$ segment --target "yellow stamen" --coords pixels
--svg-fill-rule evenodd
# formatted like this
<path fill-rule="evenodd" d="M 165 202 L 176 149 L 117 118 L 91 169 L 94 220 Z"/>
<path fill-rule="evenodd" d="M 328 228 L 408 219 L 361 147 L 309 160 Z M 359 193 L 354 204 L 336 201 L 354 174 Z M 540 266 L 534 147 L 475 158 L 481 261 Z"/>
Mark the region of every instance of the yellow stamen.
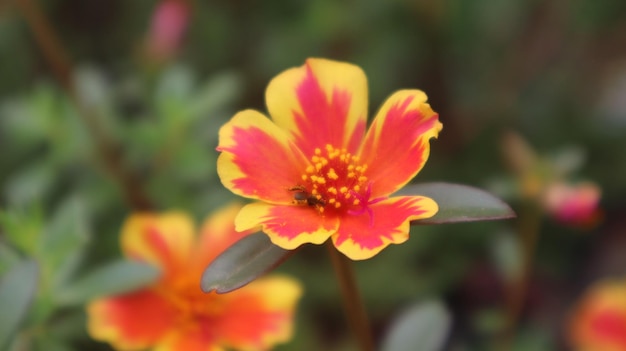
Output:
<path fill-rule="evenodd" d="M 332 167 L 328 172 L 327 174 L 328 178 L 335 180 L 337 180 L 339 177 L 336 172 Z"/>

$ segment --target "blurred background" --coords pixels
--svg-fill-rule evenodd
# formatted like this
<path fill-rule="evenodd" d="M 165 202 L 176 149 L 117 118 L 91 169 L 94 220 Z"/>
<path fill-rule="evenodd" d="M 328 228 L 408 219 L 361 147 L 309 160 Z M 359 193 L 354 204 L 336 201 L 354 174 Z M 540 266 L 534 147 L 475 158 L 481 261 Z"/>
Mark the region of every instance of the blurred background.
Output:
<path fill-rule="evenodd" d="M 602 278 L 626 275 L 626 2 L 619 0 L 493 1 L 489 0 L 393 1 L 233 1 L 11 0 L 0 3 L 0 276 L 24 256 L 53 256 L 43 275 L 53 276 L 68 255 L 81 252 L 67 275 L 80 276 L 120 256 L 118 238 L 122 222 L 131 211 L 179 209 L 189 212 L 200 222 L 208 213 L 237 198 L 220 185 L 215 168 L 218 128 L 241 108 L 264 110 L 264 89 L 271 78 L 285 69 L 301 65 L 308 56 L 350 61 L 362 67 L 369 79 L 370 117 L 390 93 L 403 87 L 424 89 L 444 126 L 439 139 L 432 142 L 430 160 L 413 182 L 443 181 L 484 188 L 506 200 L 518 212 L 517 220 L 413 227 L 408 243 L 390 247 L 369 261 L 356 262 L 357 277 L 377 342 L 384 339 L 394 319 L 412 304 L 433 298 L 443 302 L 452 318 L 444 350 L 497 350 L 501 338 L 514 350 L 570 350 L 568 324 L 574 307 L 587 287 Z M 357 350 L 342 312 L 339 291 L 325 249 L 309 245 L 278 269 L 301 279 L 306 291 L 299 307 L 294 340 L 278 350 Z M 37 350 L 110 350 L 107 345 L 89 339 L 81 306 L 58 307 L 49 301 L 42 285 L 34 308 L 20 325 Z M 34 248 L 44 235 L 62 238 L 41 249 Z M 573 189 L 582 182 L 592 187 L 591 195 L 580 195 Z M 548 196 L 556 184 L 566 188 Z"/>

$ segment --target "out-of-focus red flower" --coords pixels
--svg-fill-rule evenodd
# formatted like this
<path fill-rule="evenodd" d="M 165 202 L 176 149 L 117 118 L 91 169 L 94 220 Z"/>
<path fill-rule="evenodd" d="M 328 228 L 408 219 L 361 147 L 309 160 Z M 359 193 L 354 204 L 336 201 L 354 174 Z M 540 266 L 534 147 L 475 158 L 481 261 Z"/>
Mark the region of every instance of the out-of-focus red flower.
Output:
<path fill-rule="evenodd" d="M 570 184 L 562 182 L 555 182 L 548 185 L 543 194 L 543 204 L 549 214 L 550 214 L 557 220 L 563 223 L 578 226 L 593 226 L 598 222 L 601 216 L 598 206 L 601 194 L 601 190 L 596 184 L 589 182 L 584 182 L 576 184 Z"/>
<path fill-rule="evenodd" d="M 574 350 L 581 351 L 626 351 L 626 280 L 612 280 L 597 283 L 592 286 L 578 304 L 571 318 L 568 333 L 568 338 Z"/>
<path fill-rule="evenodd" d="M 286 70 L 271 80 L 266 91 L 266 102 L 271 120 L 261 113 L 253 110 L 245 110 L 238 113 L 220 129 L 218 173 L 223 184 L 234 193 L 259 201 L 245 206 L 235 220 L 237 231 L 261 227 L 275 245 L 291 250 L 305 243 L 321 244 L 330 238 L 337 249 L 354 260 L 370 258 L 389 245 L 402 243 L 408 239 L 410 221 L 432 217 L 439 209 L 432 199 L 422 196 L 392 196 L 421 170 L 429 156 L 431 138 L 436 138 L 442 128 L 437 115 L 427 102 L 426 94 L 419 90 L 400 90 L 391 95 L 382 105 L 370 127 L 366 130 L 368 100 L 366 76 L 359 67 L 348 63 L 321 59 L 307 59 L 304 65 Z"/>
<path fill-rule="evenodd" d="M 196 238 L 193 222 L 186 214 L 174 212 L 159 214 L 137 214 L 130 217 L 123 227 L 121 237 L 122 250 L 128 258 L 153 264 L 161 269 L 162 275 L 159 281 L 143 289 L 121 295 L 102 298 L 88 304 L 88 332 L 94 339 L 106 341 L 118 350 L 199 351 L 232 349 L 243 350 L 263 350 L 291 338 L 294 308 L 301 293 L 300 285 L 292 279 L 282 276 L 272 276 L 259 279 L 243 288 L 227 294 L 203 293 L 200 288 L 201 275 L 205 267 L 226 248 L 249 233 L 238 233 L 234 231 L 233 220 L 240 206 L 230 206 L 218 212 L 207 220 Z"/>
<path fill-rule="evenodd" d="M 150 26 L 146 39 L 146 53 L 152 61 L 166 61 L 175 55 L 180 47 L 185 32 L 188 25 L 190 13 L 189 4 L 184 0 L 162 0 L 156 6 L 152 15 Z"/>

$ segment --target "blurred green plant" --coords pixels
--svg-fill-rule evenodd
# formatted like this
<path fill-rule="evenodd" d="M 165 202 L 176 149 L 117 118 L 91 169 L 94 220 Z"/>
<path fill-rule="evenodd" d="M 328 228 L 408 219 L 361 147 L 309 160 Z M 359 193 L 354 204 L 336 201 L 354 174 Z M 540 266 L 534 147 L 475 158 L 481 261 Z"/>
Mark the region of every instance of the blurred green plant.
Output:
<path fill-rule="evenodd" d="M 69 198 L 61 204 L 50 218 L 46 218 L 37 210 L 4 212 L 0 213 L 0 228 L 5 235 L 0 243 L 5 253 L 1 262 L 0 291 L 0 308 L 3 312 L 0 322 L 0 346 L 13 350 L 31 349 L 36 350 L 48 350 L 47 346 L 51 341 L 60 350 L 69 349 L 70 338 L 57 336 L 59 319 L 66 320 L 81 314 L 81 309 L 68 312 L 67 307 L 78 306 L 97 296 L 128 291 L 152 282 L 160 273 L 150 266 L 129 261 L 117 260 L 96 269 L 85 272 L 80 272 L 92 235 L 89 226 L 90 219 L 79 199 Z M 81 336 L 82 324 L 74 324 L 74 338 Z"/>
<path fill-rule="evenodd" d="M 8 171 L 1 191 L 7 207 L 0 214 L 0 310 L 4 311 L 0 331 L 0 344 L 13 350 L 31 349 L 36 350 L 70 350 L 72 343 L 85 339 L 82 305 L 95 297 L 130 291 L 152 282 L 159 274 L 151 266 L 110 257 L 112 252 L 104 253 L 106 257 L 94 260 L 91 253 L 104 254 L 98 248 L 102 243 L 115 241 L 117 230 L 105 222 L 105 226 L 98 226 L 98 237 L 91 234 L 94 222 L 104 223 L 110 211 L 133 205 L 125 202 L 124 195 L 119 191 L 120 181 L 107 168 L 97 151 L 97 146 L 70 99 L 53 85 L 41 83 L 26 95 L 6 99 L 0 103 L 0 135 L 13 146 L 11 152 L 0 160 L 0 167 Z M 214 147 L 217 143 L 216 129 L 229 114 L 228 108 L 241 88 L 240 80 L 234 72 L 224 72 L 199 83 L 188 69 L 173 65 L 154 78 L 137 76 L 127 77 L 118 82 L 110 82 L 94 67 L 80 67 L 75 74 L 78 98 L 84 110 L 98 118 L 99 132 L 108 137 L 120 164 L 133 172 L 154 203 L 190 208 L 203 215 L 208 207 L 221 205 L 223 198 L 216 187 Z M 188 192 L 198 192 L 206 196 L 187 197 Z"/>

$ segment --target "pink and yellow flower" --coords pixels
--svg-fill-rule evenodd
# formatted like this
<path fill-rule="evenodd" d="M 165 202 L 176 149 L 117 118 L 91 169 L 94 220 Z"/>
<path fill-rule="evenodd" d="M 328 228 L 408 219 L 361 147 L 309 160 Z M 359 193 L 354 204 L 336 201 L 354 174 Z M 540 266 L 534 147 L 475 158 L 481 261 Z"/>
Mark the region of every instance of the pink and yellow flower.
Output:
<path fill-rule="evenodd" d="M 595 184 L 591 182 L 583 182 L 576 184 L 570 184 L 563 182 L 555 182 L 547 186 L 542 201 L 545 208 L 555 219 L 563 223 L 577 226 L 590 227 L 598 223 L 600 219 L 601 215 L 599 208 L 599 204 L 601 193 L 600 188 Z"/>
<path fill-rule="evenodd" d="M 90 303 L 87 308 L 89 334 L 95 339 L 105 341 L 120 350 L 200 351 L 233 349 L 250 350 L 264 350 L 291 337 L 295 305 L 301 294 L 300 285 L 293 280 L 283 276 L 272 276 L 259 279 L 243 288 L 227 294 L 219 295 L 214 292 L 205 295 L 200 288 L 200 281 L 203 270 L 216 256 L 233 243 L 249 233 L 234 232 L 233 221 L 241 206 L 229 206 L 204 222 L 198 238 L 194 237 L 194 225 L 188 216 L 182 213 L 173 212 L 162 214 L 139 214 L 131 216 L 124 225 L 121 236 L 122 250 L 128 258 L 153 264 L 161 269 L 162 276 L 156 283 L 143 289 L 121 295 L 102 298 Z"/>
<path fill-rule="evenodd" d="M 621 351 L 626 350 L 626 280 L 608 280 L 596 284 L 587 292 L 576 308 L 572 316 L 568 334 L 570 342 L 574 350 L 583 351 Z"/>
<path fill-rule="evenodd" d="M 276 245 L 286 249 L 294 249 L 305 243 L 321 244 L 330 238 L 338 250 L 354 260 L 370 258 L 390 244 L 397 244 L 408 240 L 409 221 L 432 217 L 439 208 L 432 199 L 421 196 L 390 196 L 410 181 L 424 166 L 430 151 L 429 139 L 438 136 L 442 125 L 428 103 L 426 95 L 421 90 L 400 90 L 391 95 L 379 110 L 370 127 L 366 130 L 368 99 L 366 76 L 360 68 L 351 64 L 323 59 L 308 59 L 303 66 L 286 70 L 271 80 L 266 92 L 266 102 L 271 120 L 256 110 L 245 110 L 238 113 L 220 129 L 218 173 L 223 184 L 234 193 L 258 201 L 244 207 L 235 220 L 236 229 L 242 231 L 260 227 Z"/>

